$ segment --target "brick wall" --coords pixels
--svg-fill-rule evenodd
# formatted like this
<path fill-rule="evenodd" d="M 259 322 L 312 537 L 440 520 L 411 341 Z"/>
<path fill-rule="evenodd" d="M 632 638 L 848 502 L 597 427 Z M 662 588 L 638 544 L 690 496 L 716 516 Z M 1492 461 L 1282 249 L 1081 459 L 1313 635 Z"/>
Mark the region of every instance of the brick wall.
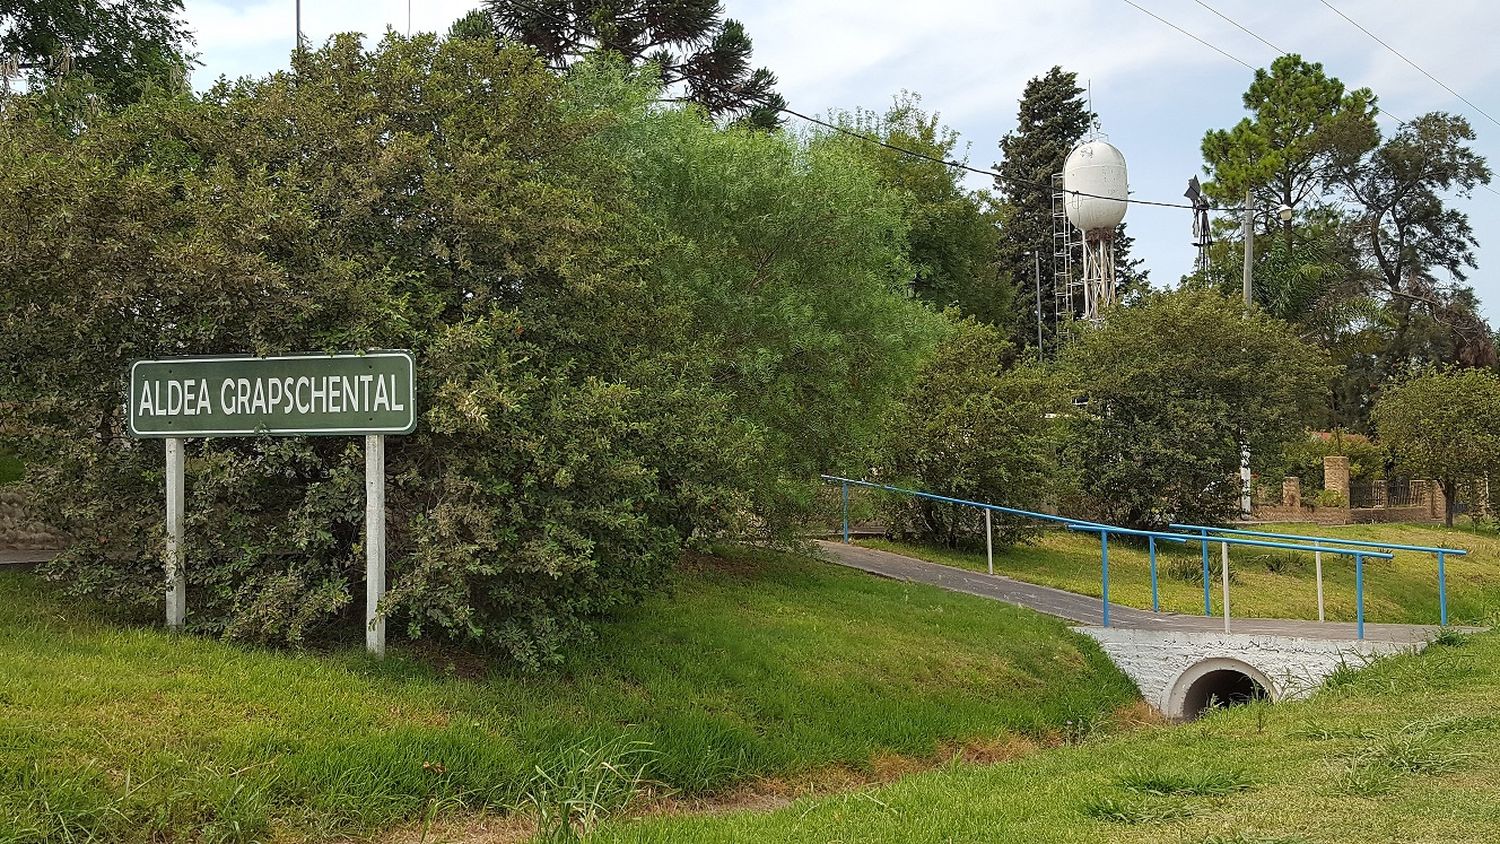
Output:
<path fill-rule="evenodd" d="M 1310 505 L 1288 506 L 1279 506 L 1258 506 L 1254 509 L 1253 518 L 1258 521 L 1279 522 L 1299 522 L 1332 525 L 1352 524 L 1355 520 L 1350 507 L 1315 507 Z"/>

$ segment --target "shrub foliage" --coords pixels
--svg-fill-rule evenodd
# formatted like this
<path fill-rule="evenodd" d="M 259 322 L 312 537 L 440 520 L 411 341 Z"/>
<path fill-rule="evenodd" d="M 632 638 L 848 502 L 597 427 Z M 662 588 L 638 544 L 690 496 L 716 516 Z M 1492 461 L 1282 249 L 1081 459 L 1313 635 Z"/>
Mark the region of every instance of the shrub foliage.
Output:
<path fill-rule="evenodd" d="M 1500 377 L 1481 369 L 1428 370 L 1406 377 L 1384 390 L 1377 402 L 1371 416 L 1384 446 L 1391 452 L 1399 466 L 1416 476 L 1440 480 L 1445 497 L 1445 524 L 1452 525 L 1460 492 L 1466 493 L 1472 500 L 1481 500 L 1488 480 L 1500 471 Z"/>
<path fill-rule="evenodd" d="M 418 432 L 387 443 L 391 591 L 385 609 L 413 637 L 436 632 L 492 645 L 533 667 L 547 662 L 596 615 L 657 586 L 685 543 L 753 524 L 775 532 L 810 495 L 807 479 L 872 429 L 925 344 L 932 316 L 894 292 L 904 277 L 900 207 L 840 145 L 716 127 L 694 111 L 653 107 L 654 91 L 595 64 L 551 74 L 528 52 L 472 40 L 389 37 L 371 50 L 347 36 L 297 58 L 293 72 L 220 85 L 203 97 L 160 98 L 60 126 L 41 103 L 12 96 L 0 116 L 0 366 L 3 445 L 19 450 L 42 508 L 76 539 L 49 571 L 80 592 L 149 605 L 161 596 L 161 445 L 122 436 L 123 380 L 129 360 L 183 355 L 411 347 L 418 355 Z M 362 589 L 362 458 L 358 442 L 340 438 L 191 440 L 188 467 L 190 625 L 204 632 L 257 641 L 298 643 L 359 612 L 350 599 Z"/>
<path fill-rule="evenodd" d="M 1129 526 L 1160 527 L 1173 520 L 1206 523 L 1225 519 L 1236 505 L 1241 440 L 1248 442 L 1255 460 L 1279 462 L 1284 445 L 1305 436 L 1305 425 L 1325 404 L 1333 371 L 1322 351 L 1300 340 L 1289 325 L 1257 311 L 1246 313 L 1240 303 L 1211 292 L 1187 291 L 1149 295 L 1141 305 L 1112 310 L 1099 325 L 1084 327 L 1065 350 L 1063 362 L 1081 403 L 1072 415 L 1066 455 L 1082 497 L 1080 515 Z"/>
<path fill-rule="evenodd" d="M 1053 374 L 1033 363 L 1017 363 L 1014 348 L 997 327 L 971 320 L 959 323 L 924 366 L 891 415 L 886 434 L 885 472 L 899 481 L 927 491 L 1023 509 L 1039 509 L 1056 489 L 1056 424 L 1051 418 L 1066 402 Z M 954 546 L 967 539 L 984 539 L 984 516 L 974 508 L 903 496 L 890 503 L 887 528 L 894 533 L 912 535 Z M 992 515 L 998 541 L 1014 542 L 1036 527 L 1036 523 L 996 514 Z"/>

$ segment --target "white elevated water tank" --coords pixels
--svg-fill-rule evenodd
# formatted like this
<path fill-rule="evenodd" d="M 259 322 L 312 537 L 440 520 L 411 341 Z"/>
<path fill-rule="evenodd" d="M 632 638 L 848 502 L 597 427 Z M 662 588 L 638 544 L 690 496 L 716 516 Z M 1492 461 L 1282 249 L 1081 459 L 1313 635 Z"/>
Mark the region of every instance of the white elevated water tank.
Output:
<path fill-rule="evenodd" d="M 1094 139 L 1081 144 L 1072 151 L 1066 160 L 1064 168 L 1065 209 L 1068 221 L 1084 233 L 1086 240 L 1106 239 L 1123 220 L 1127 211 L 1128 183 L 1125 159 L 1117 148 L 1103 139 Z"/>

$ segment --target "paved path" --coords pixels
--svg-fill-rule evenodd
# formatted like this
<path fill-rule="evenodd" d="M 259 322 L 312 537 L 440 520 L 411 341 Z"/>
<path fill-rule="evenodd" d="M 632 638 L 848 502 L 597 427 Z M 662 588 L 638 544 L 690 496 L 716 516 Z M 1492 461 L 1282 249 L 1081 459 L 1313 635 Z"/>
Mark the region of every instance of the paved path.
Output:
<path fill-rule="evenodd" d="M 52 550 L 0 550 L 0 565 L 40 563 L 48 561 L 59 552 Z"/>
<path fill-rule="evenodd" d="M 1100 626 L 1103 620 L 1102 600 L 1058 589 L 924 561 L 893 553 L 832 541 L 820 541 L 815 543 L 826 560 L 896 580 L 917 582 L 1025 607 L 1087 626 Z M 1354 622 L 1319 622 L 1277 619 L 1230 618 L 1232 634 L 1257 634 L 1344 641 L 1357 639 Z M 1223 618 L 1146 611 L 1111 603 L 1110 612 L 1112 627 L 1161 631 L 1200 632 L 1223 632 Z M 1435 626 L 1365 623 L 1366 640 L 1393 642 L 1414 642 L 1430 640 L 1441 629 Z"/>

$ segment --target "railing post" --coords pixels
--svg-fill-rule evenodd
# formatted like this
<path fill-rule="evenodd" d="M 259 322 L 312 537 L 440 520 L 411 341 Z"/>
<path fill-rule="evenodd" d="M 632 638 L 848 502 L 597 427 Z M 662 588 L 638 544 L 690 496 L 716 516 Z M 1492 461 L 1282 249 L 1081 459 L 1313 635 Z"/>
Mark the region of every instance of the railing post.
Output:
<path fill-rule="evenodd" d="M 1108 551 L 1108 531 L 1100 530 L 1101 543 L 1102 601 L 1103 627 L 1110 627 L 1109 580 Z"/>
<path fill-rule="evenodd" d="M 1229 564 L 1229 544 L 1221 541 L 1221 572 L 1224 630 L 1226 634 L 1230 633 L 1230 595 Z"/>
<path fill-rule="evenodd" d="M 1354 553 L 1355 563 L 1356 591 L 1356 613 L 1357 639 L 1364 640 L 1364 605 L 1363 582 L 1363 554 L 1358 552 Z"/>
<path fill-rule="evenodd" d="M 1440 549 L 1437 553 L 1439 603 L 1440 611 L 1440 625 L 1447 626 L 1446 590 L 1445 573 L 1445 552 Z"/>
<path fill-rule="evenodd" d="M 1159 598 L 1157 564 L 1157 559 L 1155 541 L 1155 536 L 1150 536 L 1148 541 L 1152 595 L 1153 612 L 1159 612 Z"/>
<path fill-rule="evenodd" d="M 992 539 L 992 525 L 991 510 L 988 508 L 984 508 L 986 532 L 986 546 L 988 569 L 988 573 L 992 576 L 995 574 L 994 569 Z"/>
<path fill-rule="evenodd" d="M 1212 617 L 1211 604 L 1211 590 L 1209 576 L 1209 553 L 1208 530 L 1201 530 L 1202 542 L 1202 574 L 1204 597 L 1204 613 L 1206 617 Z"/>
<path fill-rule="evenodd" d="M 1325 608 L 1323 578 L 1323 574 L 1321 556 L 1321 550 L 1316 550 L 1315 555 L 1316 587 L 1317 591 L 1318 614 L 1320 623 L 1325 622 Z M 1319 543 L 1316 539 L 1313 544 L 1315 548 L 1321 548 Z"/>
<path fill-rule="evenodd" d="M 849 511 L 849 484 L 846 482 L 841 485 L 842 489 L 842 513 L 843 523 L 842 528 L 843 544 L 850 544 Z"/>

